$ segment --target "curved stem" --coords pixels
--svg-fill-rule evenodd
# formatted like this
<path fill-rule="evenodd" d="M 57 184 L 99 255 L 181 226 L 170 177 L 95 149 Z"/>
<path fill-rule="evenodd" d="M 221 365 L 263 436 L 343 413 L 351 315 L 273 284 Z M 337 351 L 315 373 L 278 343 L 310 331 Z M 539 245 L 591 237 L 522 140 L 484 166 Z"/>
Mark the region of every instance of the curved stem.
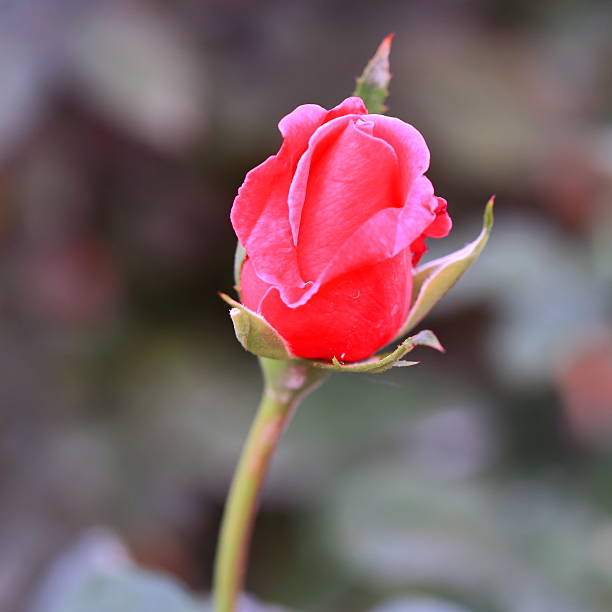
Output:
<path fill-rule="evenodd" d="M 244 446 L 235 472 L 226 503 L 217 550 L 213 590 L 215 612 L 235 612 L 237 599 L 241 591 L 246 567 L 251 533 L 261 488 L 272 456 L 292 414 L 302 398 L 317 387 L 325 375 L 323 371 L 314 369 L 305 362 L 293 361 L 283 361 L 260 358 L 264 379 L 264 389 L 258 411 Z"/>

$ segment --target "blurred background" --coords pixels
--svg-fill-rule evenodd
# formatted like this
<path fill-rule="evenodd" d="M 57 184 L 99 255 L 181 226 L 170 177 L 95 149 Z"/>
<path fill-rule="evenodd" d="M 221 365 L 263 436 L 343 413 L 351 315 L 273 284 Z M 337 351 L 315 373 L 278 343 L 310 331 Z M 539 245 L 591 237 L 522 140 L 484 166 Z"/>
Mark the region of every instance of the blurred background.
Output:
<path fill-rule="evenodd" d="M 0 609 L 4 612 L 97 611 L 96 603 L 74 603 L 88 569 L 121 578 L 121 568 L 143 567 L 139 579 L 168 589 L 184 603 L 162 608 L 182 611 L 209 591 L 217 528 L 227 486 L 261 389 L 256 360 L 240 349 L 218 292 L 231 290 L 234 238 L 227 214 L 244 173 L 279 147 L 278 120 L 299 104 L 313 102 L 330 108 L 352 92 L 354 81 L 384 35 L 394 31 L 390 112 L 423 132 L 432 152 L 431 180 L 447 201 L 456 226 L 449 239 L 431 242 L 431 256 L 449 252 L 477 236 L 485 201 L 497 193 L 496 227 L 483 257 L 426 320 L 447 348 L 447 355 L 420 350 L 421 366 L 380 375 L 336 376 L 303 404 L 283 442 L 266 486 L 253 546 L 247 587 L 262 600 L 299 612 L 605 612 L 612 609 L 612 204 L 612 6 L 605 1 L 445 0 L 366 2 L 359 0 L 191 0 L 161 1 L 0 0 Z M 142 609 L 132 602 L 103 611 Z"/>

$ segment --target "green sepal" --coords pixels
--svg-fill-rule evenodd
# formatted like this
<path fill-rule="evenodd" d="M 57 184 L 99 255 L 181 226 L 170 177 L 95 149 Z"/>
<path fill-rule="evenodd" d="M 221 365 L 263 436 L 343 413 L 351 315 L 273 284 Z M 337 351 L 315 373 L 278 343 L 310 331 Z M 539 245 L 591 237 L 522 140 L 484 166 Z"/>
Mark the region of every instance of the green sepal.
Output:
<path fill-rule="evenodd" d="M 234 258 L 234 278 L 235 288 L 239 293 L 241 284 L 240 282 L 242 266 L 246 257 L 246 251 L 240 241 L 238 241 L 236 247 Z"/>
<path fill-rule="evenodd" d="M 312 365 L 318 368 L 339 372 L 368 373 L 381 373 L 393 367 L 406 367 L 416 365 L 421 362 L 411 361 L 403 361 L 402 358 L 417 346 L 426 346 L 444 353 L 444 349 L 433 332 L 429 330 L 423 330 L 415 335 L 406 339 L 392 352 L 385 355 L 377 356 L 357 363 L 344 364 L 334 357 L 331 362 L 311 361 Z"/>
<path fill-rule="evenodd" d="M 389 57 L 392 41 L 394 34 L 390 34 L 382 41 L 373 57 L 369 61 L 362 74 L 356 81 L 356 86 L 354 95 L 363 99 L 369 114 L 382 114 L 388 109 L 385 105 L 385 101 L 388 95 L 388 88 L 391 78 L 391 74 L 389 70 Z"/>
<path fill-rule="evenodd" d="M 487 203 L 484 214 L 482 230 L 476 239 L 458 251 L 420 266 L 415 271 L 413 282 L 413 293 L 416 297 L 409 312 L 407 319 L 396 338 L 402 337 L 417 325 L 430 311 L 435 305 L 454 285 L 464 273 L 478 257 L 488 241 L 494 220 L 493 212 L 494 196 Z"/>
<path fill-rule="evenodd" d="M 288 360 L 297 359 L 289 350 L 285 342 L 275 329 L 271 326 L 259 315 L 225 294 L 219 293 L 221 298 L 232 307 L 230 314 L 237 339 L 246 350 L 258 356 L 273 359 Z"/>

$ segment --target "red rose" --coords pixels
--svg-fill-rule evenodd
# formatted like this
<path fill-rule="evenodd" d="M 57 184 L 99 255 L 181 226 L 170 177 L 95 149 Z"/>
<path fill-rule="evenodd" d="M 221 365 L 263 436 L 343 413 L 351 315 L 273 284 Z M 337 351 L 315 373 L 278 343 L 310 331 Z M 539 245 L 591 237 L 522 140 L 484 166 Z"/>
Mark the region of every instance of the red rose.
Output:
<path fill-rule="evenodd" d="M 413 267 L 425 251 L 425 237 L 444 238 L 452 228 L 444 200 L 435 196 L 431 182 L 423 175 L 429 164 L 429 150 L 418 130 L 396 118 L 368 114 L 361 99 L 352 96 L 330 111 L 311 104 L 301 106 L 281 120 L 279 128 L 284 140 L 279 152 L 249 172 L 233 204 L 230 220 L 247 255 L 241 270 L 240 287 L 243 304 L 260 315 L 283 337 L 292 353 L 298 357 L 355 361 L 368 357 L 395 337 L 405 320 L 411 304 Z"/>

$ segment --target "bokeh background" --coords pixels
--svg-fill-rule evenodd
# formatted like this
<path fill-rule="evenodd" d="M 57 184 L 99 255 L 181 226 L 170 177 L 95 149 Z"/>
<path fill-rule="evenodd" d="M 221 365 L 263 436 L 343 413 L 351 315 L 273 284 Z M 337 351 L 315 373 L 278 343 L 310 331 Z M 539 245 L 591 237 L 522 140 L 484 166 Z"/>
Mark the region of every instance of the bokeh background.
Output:
<path fill-rule="evenodd" d="M 431 245 L 430 256 L 451 251 L 477 235 L 485 201 L 497 194 L 497 223 L 485 255 L 426 320 L 448 349 L 446 355 L 420 350 L 421 366 L 380 375 L 336 376 L 305 402 L 282 443 L 267 484 L 255 535 L 247 587 L 261 599 L 299 612 L 607 612 L 612 607 L 612 5 L 603 1 L 450 0 L 366 1 L 193 0 L 160 1 L 1 0 L 0 7 L 0 607 L 3 612 L 98 611 L 94 600 L 78 605 L 73 598 L 89 568 L 119 577 L 129 557 L 143 569 L 172 576 L 185 599 L 208 593 L 217 530 L 227 486 L 260 391 L 258 365 L 235 341 L 226 308 L 215 292 L 231 290 L 234 237 L 227 214 L 244 174 L 279 146 L 278 119 L 303 102 L 332 106 L 351 93 L 356 77 L 384 35 L 394 31 L 390 112 L 422 130 L 432 151 L 431 180 L 447 201 L 456 226 L 450 238 Z M 112 607 L 103 610 L 141 610 L 134 604 Z"/>

